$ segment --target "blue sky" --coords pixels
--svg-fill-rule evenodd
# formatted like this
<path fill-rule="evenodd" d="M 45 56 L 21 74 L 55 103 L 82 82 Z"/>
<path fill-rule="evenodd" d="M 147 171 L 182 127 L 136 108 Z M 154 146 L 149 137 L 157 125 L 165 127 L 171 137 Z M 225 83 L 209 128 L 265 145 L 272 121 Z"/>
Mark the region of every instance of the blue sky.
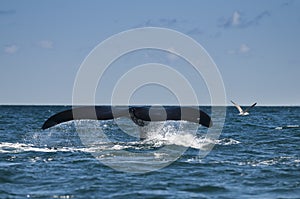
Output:
<path fill-rule="evenodd" d="M 73 87 L 77 71 L 85 58 L 92 49 L 102 41 L 114 34 L 133 28 L 152 26 L 168 28 L 187 34 L 203 46 L 217 65 L 223 78 L 229 104 L 231 99 L 243 104 L 249 104 L 256 101 L 261 105 L 300 105 L 300 53 L 300 1 L 285 0 L 217 1 L 158 1 L 86 1 L 82 0 L 48 1 L 29 1 L 0 0 L 0 9 L 0 104 L 71 104 Z M 163 91 L 153 88 L 146 92 L 140 92 L 145 99 Z M 131 63 L 127 57 L 121 65 Z M 149 55 L 158 56 L 156 52 L 148 52 Z M 141 63 L 149 61 L 145 58 L 140 58 Z M 116 68 L 112 73 L 120 71 Z M 139 57 L 137 53 L 135 60 Z"/>

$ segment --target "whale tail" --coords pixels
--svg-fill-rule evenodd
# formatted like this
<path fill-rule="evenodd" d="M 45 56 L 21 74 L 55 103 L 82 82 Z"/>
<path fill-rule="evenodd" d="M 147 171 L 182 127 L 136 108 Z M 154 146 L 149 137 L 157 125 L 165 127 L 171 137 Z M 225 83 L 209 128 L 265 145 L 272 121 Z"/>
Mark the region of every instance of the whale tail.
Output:
<path fill-rule="evenodd" d="M 155 106 L 85 106 L 83 107 L 74 108 L 60 112 L 48 118 L 43 125 L 41 129 L 47 129 L 61 123 L 73 120 L 81 120 L 85 119 L 98 120 L 108 120 L 117 118 L 121 117 L 125 117 L 130 118 L 133 122 L 139 126 L 146 126 L 146 121 L 150 122 L 151 121 L 183 120 L 196 123 L 202 125 L 206 127 L 211 127 L 212 123 L 211 118 L 206 113 L 202 111 L 197 107 L 166 106 L 161 107 Z"/>

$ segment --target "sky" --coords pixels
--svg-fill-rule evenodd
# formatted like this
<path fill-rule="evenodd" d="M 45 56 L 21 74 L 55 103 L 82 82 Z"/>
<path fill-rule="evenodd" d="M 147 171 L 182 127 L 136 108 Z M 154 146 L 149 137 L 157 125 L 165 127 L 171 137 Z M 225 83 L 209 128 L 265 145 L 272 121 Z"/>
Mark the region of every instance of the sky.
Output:
<path fill-rule="evenodd" d="M 226 103 L 230 104 L 230 99 L 244 105 L 256 102 L 260 105 L 300 105 L 300 53 L 300 1 L 292 0 L 257 0 L 239 1 L 235 0 L 219 1 L 215 0 L 199 1 L 183 1 L 165 0 L 137 1 L 129 0 L 125 1 L 59 0 L 34 1 L 0 0 L 0 104 L 72 104 L 72 94 L 76 75 L 82 63 L 92 50 L 101 42 L 115 34 L 134 28 L 149 27 L 158 27 L 172 29 L 187 35 L 199 43 L 207 52 L 217 66 L 223 79 L 226 95 Z M 201 77 L 193 77 L 188 70 L 188 64 L 171 54 L 150 50 L 144 50 L 127 55 L 121 58 L 111 67 L 103 81 L 99 82 L 96 103 L 107 103 L 109 99 L 102 99 L 101 91 L 105 92 L 112 89 L 118 79 L 132 67 L 138 64 L 157 62 L 170 65 L 191 80 L 192 84 L 196 84 Z M 173 100 L 174 96 L 167 89 L 154 85 L 146 85 L 131 96 L 141 103 L 167 103 Z M 195 87 L 197 95 L 203 104 L 210 104 L 209 95 L 203 80 L 199 80 L 199 87 Z"/>

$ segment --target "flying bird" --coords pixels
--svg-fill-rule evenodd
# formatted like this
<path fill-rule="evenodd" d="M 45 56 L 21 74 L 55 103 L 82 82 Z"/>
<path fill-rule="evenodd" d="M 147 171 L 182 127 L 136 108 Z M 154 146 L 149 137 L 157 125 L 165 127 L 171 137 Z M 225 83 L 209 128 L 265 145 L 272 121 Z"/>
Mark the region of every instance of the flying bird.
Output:
<path fill-rule="evenodd" d="M 239 115 L 246 116 L 244 115 L 249 115 L 249 110 L 254 107 L 257 103 L 252 104 L 251 106 L 244 110 L 240 107 L 241 106 L 236 103 L 232 101 L 231 101 L 238 110 L 239 111 Z"/>

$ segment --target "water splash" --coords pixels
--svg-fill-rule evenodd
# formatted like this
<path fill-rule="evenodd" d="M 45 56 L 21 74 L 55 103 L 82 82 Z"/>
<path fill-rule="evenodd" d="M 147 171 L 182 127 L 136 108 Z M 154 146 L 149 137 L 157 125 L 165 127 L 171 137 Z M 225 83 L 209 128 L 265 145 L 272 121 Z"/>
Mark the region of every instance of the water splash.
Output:
<path fill-rule="evenodd" d="M 114 121 L 103 121 L 85 120 L 65 123 L 49 130 L 44 131 L 28 132 L 24 139 L 26 146 L 38 147 L 40 151 L 47 150 L 53 151 L 54 148 L 65 150 L 76 150 L 76 148 L 82 151 L 116 150 L 154 150 L 167 145 L 173 145 L 200 150 L 206 150 L 207 145 L 211 144 L 224 145 L 228 145 L 239 144 L 240 142 L 231 138 L 225 138 L 216 140 L 212 140 L 206 137 L 202 130 L 198 125 L 184 121 L 178 122 L 174 121 L 160 122 L 153 122 L 144 127 L 135 128 L 136 126 L 129 125 L 126 120 L 120 120 L 119 118 L 118 123 L 121 124 L 123 131 L 126 127 L 126 131 L 134 138 L 133 140 L 123 139 L 125 132 L 121 136 L 120 130 Z M 139 140 L 137 134 L 146 134 L 147 136 L 145 140 Z M 111 141 L 109 134 L 119 137 L 119 139 L 112 139 Z M 103 132 L 108 135 L 109 136 L 103 136 Z M 79 139 L 77 132 L 81 134 Z M 80 142 L 84 140 L 84 145 Z"/>

